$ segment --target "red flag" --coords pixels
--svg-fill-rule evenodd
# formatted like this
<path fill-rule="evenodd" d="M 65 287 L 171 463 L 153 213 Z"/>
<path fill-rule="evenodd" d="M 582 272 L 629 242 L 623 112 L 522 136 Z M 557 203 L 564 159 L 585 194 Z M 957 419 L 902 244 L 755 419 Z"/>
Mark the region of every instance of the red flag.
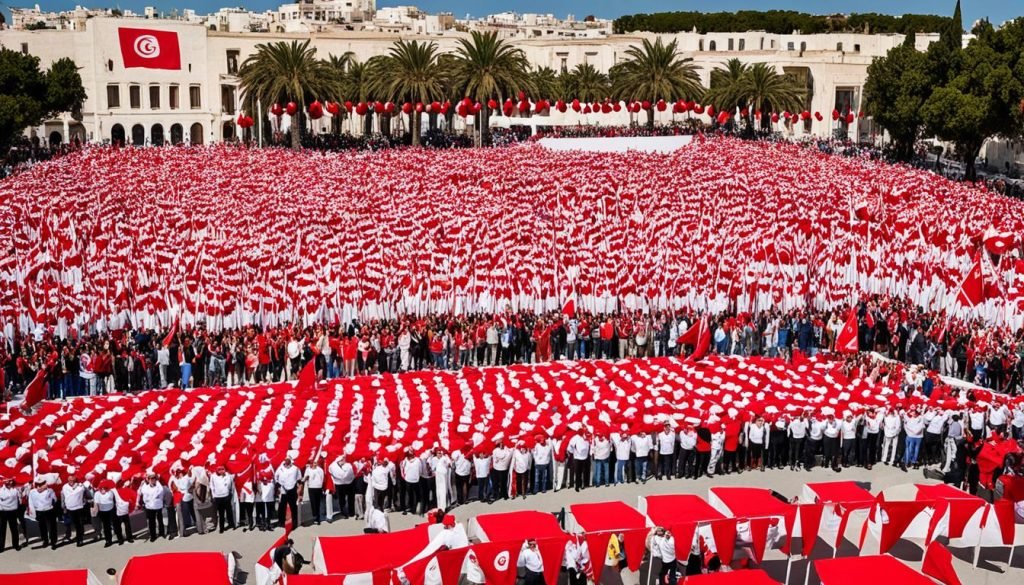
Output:
<path fill-rule="evenodd" d="M 458 585 L 460 578 L 461 571 L 468 549 L 466 548 L 459 548 L 439 552 L 436 554 L 442 585 Z"/>
<path fill-rule="evenodd" d="M 179 323 L 179 319 L 175 319 L 174 323 L 171 329 L 168 334 L 163 340 L 162 345 L 167 348 L 173 340 L 177 334 Z"/>
<path fill-rule="evenodd" d="M 706 316 L 697 321 L 691 327 L 678 338 L 677 343 L 681 345 L 694 345 L 695 349 L 688 359 L 690 361 L 698 361 L 707 355 L 710 350 L 711 342 L 711 333 Z"/>
<path fill-rule="evenodd" d="M 981 264 L 980 257 L 975 262 L 971 269 L 961 284 L 957 298 L 960 303 L 967 306 L 974 306 L 980 303 L 984 300 L 984 278 Z"/>
<path fill-rule="evenodd" d="M 946 585 L 961 585 L 961 582 L 956 573 L 953 566 L 951 553 L 942 545 L 938 541 L 933 541 L 927 548 L 923 559 L 922 570 L 924 574 L 934 578 Z"/>
<path fill-rule="evenodd" d="M 177 32 L 147 29 L 127 28 L 119 28 L 118 33 L 122 57 L 125 68 L 142 68 L 176 70 L 181 70 L 181 58 Z"/>
<path fill-rule="evenodd" d="M 835 350 L 839 353 L 855 353 L 859 350 L 858 341 L 858 327 L 856 311 L 851 309 L 849 317 L 838 335 L 835 344 Z"/>
<path fill-rule="evenodd" d="M 576 309 L 575 304 L 575 297 L 569 297 L 564 303 L 562 311 L 565 316 L 569 318 L 574 318 Z"/>
<path fill-rule="evenodd" d="M 473 545 L 472 549 L 486 578 L 488 585 L 513 585 L 516 579 L 518 555 L 520 546 L 516 543 L 502 542 L 490 542 Z"/>
<path fill-rule="evenodd" d="M 544 574 L 545 582 L 549 585 L 556 585 L 558 580 L 559 571 L 569 537 L 566 535 L 537 540 L 538 550 L 543 562 Z"/>
<path fill-rule="evenodd" d="M 317 376 L 315 366 L 315 358 L 308 361 L 301 371 L 297 380 L 296 391 L 313 390 L 316 388 L 317 380 Z"/>
<path fill-rule="evenodd" d="M 22 410 L 28 410 L 46 398 L 46 379 L 48 372 L 48 367 L 44 366 L 37 371 L 35 376 L 26 389 L 23 402 L 21 406 Z"/>

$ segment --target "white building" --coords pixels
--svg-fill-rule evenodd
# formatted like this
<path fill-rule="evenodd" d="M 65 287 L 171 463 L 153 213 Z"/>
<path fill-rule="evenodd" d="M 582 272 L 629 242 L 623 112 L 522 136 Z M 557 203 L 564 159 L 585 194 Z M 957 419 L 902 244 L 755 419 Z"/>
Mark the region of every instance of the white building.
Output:
<path fill-rule="evenodd" d="M 376 9 L 376 0 L 300 0 L 296 3 L 282 4 L 277 11 L 277 21 L 286 27 L 296 27 L 298 22 L 307 26 L 315 26 L 333 23 L 359 23 L 372 20 Z"/>
<path fill-rule="evenodd" d="M 236 32 L 228 11 L 228 31 L 185 21 L 97 17 L 88 19 L 83 30 L 0 30 L 0 45 L 39 56 L 43 67 L 64 56 L 78 63 L 88 96 L 80 123 L 64 116 L 31 131 L 45 140 L 62 141 L 75 137 L 94 142 L 115 140 L 138 143 L 173 141 L 209 142 L 235 138 L 240 104 L 237 70 L 246 57 L 254 53 L 256 44 L 309 37 L 321 57 L 350 51 L 361 61 L 386 53 L 394 41 L 416 35 L 356 30 L 332 30 L 312 33 Z M 808 84 L 807 110 L 824 114 L 824 121 L 810 120 L 793 130 L 799 134 L 829 135 L 836 125 L 830 115 L 833 109 L 861 111 L 861 93 L 870 61 L 903 41 L 902 35 L 825 34 L 819 35 L 778 35 L 761 32 L 661 35 L 667 40 L 677 39 L 684 56 L 694 59 L 706 87 L 712 70 L 731 58 L 768 63 Z M 646 33 L 595 38 L 549 37 L 513 38 L 510 42 L 523 50 L 531 64 L 564 71 L 586 62 L 604 72 L 624 59 L 627 48 L 655 35 Z M 168 31 L 177 35 L 181 58 L 180 70 L 125 68 L 117 29 L 135 27 Z M 565 114 L 552 113 L 548 124 L 602 123 L 623 125 L 631 120 L 626 112 L 589 119 L 570 110 Z M 463 33 L 443 31 L 429 35 L 441 51 L 454 51 Z M 871 139 L 874 131 L 868 118 L 856 121 L 849 131 L 861 139 Z M 938 35 L 917 35 L 918 48 L 925 48 Z"/>

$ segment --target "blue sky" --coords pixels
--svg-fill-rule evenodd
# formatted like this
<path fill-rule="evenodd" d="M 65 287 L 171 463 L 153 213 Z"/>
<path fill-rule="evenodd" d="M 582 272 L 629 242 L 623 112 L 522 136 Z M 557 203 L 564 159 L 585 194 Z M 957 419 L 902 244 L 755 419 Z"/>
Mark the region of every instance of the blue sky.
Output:
<path fill-rule="evenodd" d="M 468 13 L 478 16 L 513 9 L 519 12 L 554 13 L 560 17 L 572 13 L 579 19 L 589 14 L 612 19 L 625 13 L 652 12 L 675 10 L 700 10 L 731 11 L 743 9 L 790 9 L 816 13 L 855 12 L 863 13 L 872 12 L 899 14 L 908 13 L 934 13 L 951 14 L 956 0 L 860 0 L 854 1 L 822 0 L 718 0 L 712 3 L 692 3 L 675 0 L 636 0 L 629 2 L 618 0 L 591 0 L 586 2 L 561 0 L 378 0 L 378 6 L 414 4 L 429 12 L 450 11 L 460 18 Z M 145 5 L 152 5 L 161 10 L 189 8 L 205 13 L 220 7 L 240 4 L 249 9 L 260 11 L 278 6 L 283 0 L 38 0 L 44 10 L 69 9 L 77 4 L 89 6 L 108 6 L 115 5 L 140 12 Z M 987 16 L 995 25 L 1016 16 L 1024 15 L 1024 6 L 1015 1 L 1003 0 L 964 0 L 962 5 L 965 27 L 969 29 L 974 20 Z M 32 6 L 37 0 L 0 0 L 1 5 Z"/>

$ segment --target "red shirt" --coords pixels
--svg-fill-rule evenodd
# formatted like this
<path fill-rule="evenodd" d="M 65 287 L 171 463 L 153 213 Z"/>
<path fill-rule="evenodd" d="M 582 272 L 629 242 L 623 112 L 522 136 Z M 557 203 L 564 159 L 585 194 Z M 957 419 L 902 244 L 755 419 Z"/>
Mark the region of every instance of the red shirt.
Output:
<path fill-rule="evenodd" d="M 610 341 L 614 334 L 614 329 L 613 325 L 609 322 L 604 322 L 600 327 L 600 336 L 602 340 L 606 341 Z"/>

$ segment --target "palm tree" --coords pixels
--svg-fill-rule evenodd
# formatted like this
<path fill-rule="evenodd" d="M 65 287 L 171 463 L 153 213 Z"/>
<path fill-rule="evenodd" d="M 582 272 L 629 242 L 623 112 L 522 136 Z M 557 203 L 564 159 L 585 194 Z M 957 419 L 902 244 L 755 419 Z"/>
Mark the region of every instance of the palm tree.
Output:
<path fill-rule="evenodd" d="M 547 99 L 561 99 L 564 94 L 564 88 L 562 84 L 562 78 L 551 67 L 541 67 L 531 71 L 530 75 L 533 88 L 536 93 L 536 97 Z"/>
<path fill-rule="evenodd" d="M 392 101 L 396 103 L 405 102 L 428 104 L 442 96 L 444 89 L 439 70 L 437 44 L 433 43 L 399 40 L 393 44 L 388 54 L 380 59 L 375 68 L 375 75 L 370 84 L 373 93 L 378 99 Z M 412 146 L 420 146 L 420 113 L 414 109 L 412 113 Z"/>
<path fill-rule="evenodd" d="M 600 72 L 592 65 L 588 63 L 578 65 L 571 71 L 566 74 L 566 91 L 569 97 L 583 101 L 590 102 L 600 101 L 607 98 L 611 87 L 608 76 Z"/>
<path fill-rule="evenodd" d="M 666 45 L 659 36 L 653 44 L 645 38 L 641 46 L 631 46 L 625 53 L 628 58 L 616 73 L 616 83 L 612 86 L 613 95 L 618 99 L 628 101 L 649 100 L 652 104 L 661 98 L 667 101 L 685 98 L 698 99 L 704 92 L 697 69 L 692 63 L 692 59 L 680 57 L 675 39 Z M 648 112 L 648 126 L 653 127 L 654 121 L 652 112 Z"/>
<path fill-rule="evenodd" d="M 704 97 L 704 103 L 714 105 L 716 109 L 730 111 L 737 107 L 743 107 L 746 103 L 746 97 L 744 93 L 744 89 L 749 66 L 736 57 L 726 62 L 724 66 L 713 69 L 710 76 L 710 86 Z"/>
<path fill-rule="evenodd" d="M 798 112 L 802 110 L 806 96 L 806 89 L 788 75 L 778 73 L 774 66 L 762 63 L 756 63 L 749 68 L 742 87 L 742 93 L 749 108 L 761 112 L 762 120 L 762 126 L 766 125 L 766 118 L 773 112 L 780 112 L 785 111 Z"/>
<path fill-rule="evenodd" d="M 326 61 L 329 71 L 341 88 L 343 97 L 347 98 L 349 94 L 347 84 L 350 69 L 356 62 L 354 53 L 350 51 L 346 51 L 340 55 L 331 54 Z M 339 132 L 341 128 L 341 123 L 348 115 L 348 111 L 342 108 L 334 121 L 334 131 Z"/>
<path fill-rule="evenodd" d="M 252 103 L 252 98 L 265 104 L 295 102 L 298 106 L 298 112 L 291 124 L 291 140 L 293 148 L 300 148 L 300 129 L 306 104 L 311 98 L 328 99 L 339 99 L 342 87 L 325 62 L 316 58 L 316 49 L 310 46 L 310 40 L 256 44 L 256 52 L 244 61 L 239 71 L 242 94 Z"/>
<path fill-rule="evenodd" d="M 503 40 L 498 39 L 496 31 L 486 32 L 472 31 L 470 39 L 460 39 L 456 54 L 456 67 L 455 76 L 458 82 L 458 86 L 466 96 L 476 100 L 481 104 L 481 127 L 480 142 L 486 146 L 490 141 L 489 125 L 490 109 L 487 102 L 490 98 L 502 102 L 504 96 L 513 95 L 520 91 L 533 90 L 528 71 L 528 61 L 522 50 L 511 46 Z"/>

